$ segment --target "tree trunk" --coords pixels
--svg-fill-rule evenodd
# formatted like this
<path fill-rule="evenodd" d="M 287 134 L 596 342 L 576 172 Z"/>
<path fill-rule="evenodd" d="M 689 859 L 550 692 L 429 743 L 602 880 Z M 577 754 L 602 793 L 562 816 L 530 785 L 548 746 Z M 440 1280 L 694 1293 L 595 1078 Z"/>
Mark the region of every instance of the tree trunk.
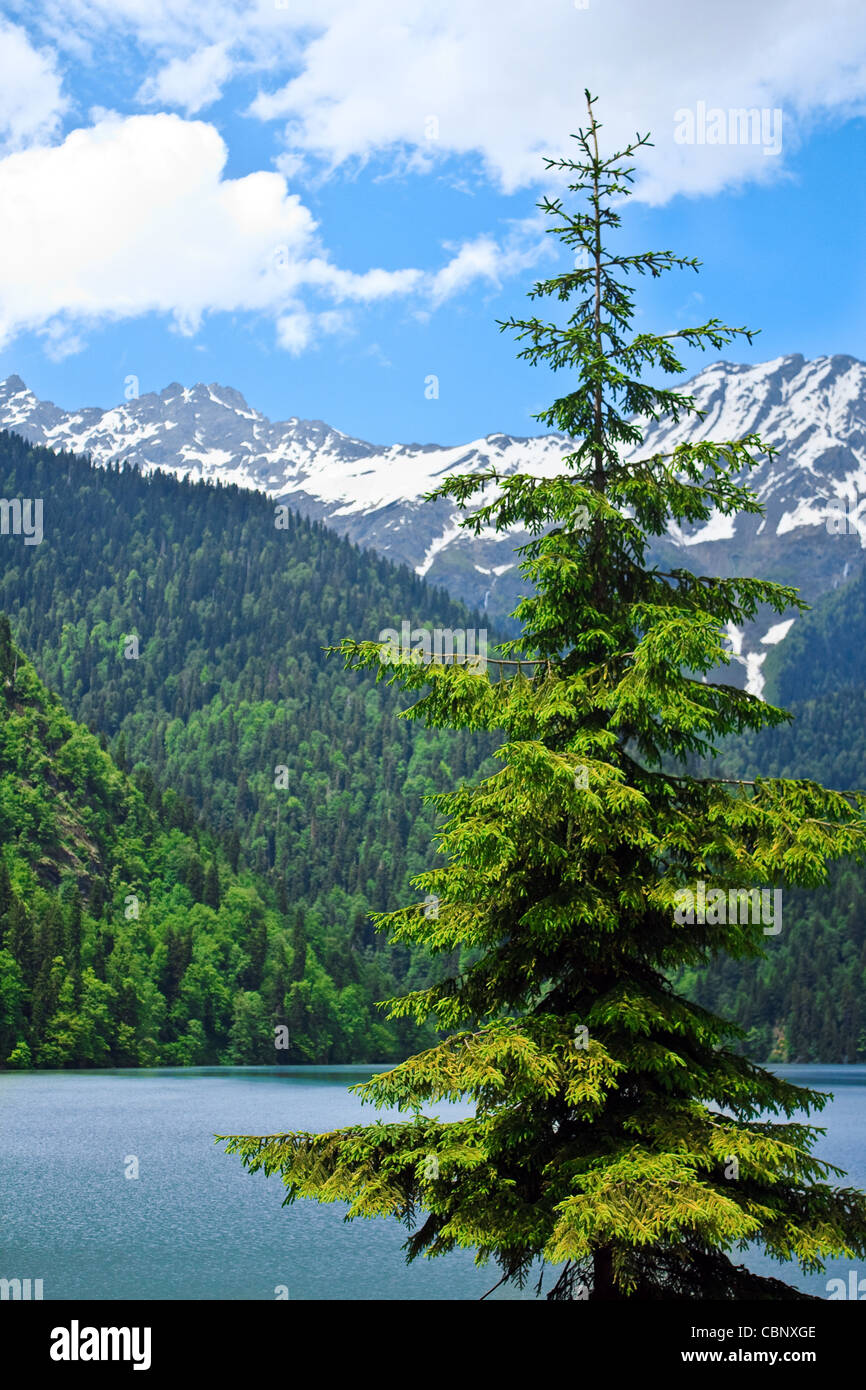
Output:
<path fill-rule="evenodd" d="M 593 1285 L 590 1299 L 594 1301 L 599 1300 L 614 1300 L 620 1297 L 613 1280 L 613 1248 L 610 1244 L 597 1248 L 593 1254 Z"/>

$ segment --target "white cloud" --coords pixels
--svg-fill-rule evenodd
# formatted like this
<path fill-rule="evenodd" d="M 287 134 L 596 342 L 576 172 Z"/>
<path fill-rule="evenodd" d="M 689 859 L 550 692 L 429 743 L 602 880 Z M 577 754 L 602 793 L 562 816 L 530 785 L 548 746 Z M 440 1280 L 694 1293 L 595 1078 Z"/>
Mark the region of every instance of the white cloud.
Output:
<path fill-rule="evenodd" d="M 144 82 L 139 92 L 139 99 L 151 104 L 159 103 L 182 109 L 188 114 L 194 114 L 219 99 L 223 85 L 231 74 L 232 65 L 226 43 L 216 43 L 196 51 L 188 57 L 175 58 Z"/>
<path fill-rule="evenodd" d="M 173 105 L 214 90 L 228 75 L 215 50 L 231 50 L 243 71 L 261 73 L 261 92 L 251 108 L 262 120 L 287 122 L 289 151 L 333 166 L 387 152 L 420 168 L 441 153 L 479 158 L 489 176 L 508 191 L 540 180 L 542 153 L 561 153 L 568 134 L 583 117 L 583 87 L 589 86 L 600 95 L 606 138 L 620 143 L 639 129 L 653 131 L 656 145 L 642 160 L 642 197 L 660 202 L 678 193 L 710 193 L 748 178 L 759 180 L 776 175 L 784 160 L 769 160 L 751 145 L 683 146 L 673 141 L 674 113 L 703 101 L 713 108 L 782 107 L 788 148 L 816 116 L 862 110 L 866 91 L 866 34 L 861 0 L 834 0 L 820 7 L 811 0 L 729 0 L 723 5 L 695 5 L 693 0 L 594 0 L 583 10 L 566 0 L 471 0 L 287 0 L 285 9 L 268 0 L 43 0 L 29 19 L 61 46 L 89 41 L 97 48 L 109 30 L 129 34 L 161 67 L 149 80 Z M 438 122 L 438 134 L 430 138 L 430 116 Z"/>
<path fill-rule="evenodd" d="M 127 118 L 108 118 L 91 128 L 73 131 L 60 146 L 15 153 L 0 164 L 0 203 L 6 211 L 0 227 L 0 268 L 4 334 L 60 317 L 80 320 L 131 316 L 153 310 L 172 313 L 183 331 L 191 331 L 207 309 L 257 308 L 272 301 L 276 271 L 271 258 L 276 243 L 284 243 L 296 258 L 313 244 L 315 223 L 297 197 L 288 194 L 281 175 L 259 172 L 238 180 L 221 179 L 227 151 L 214 127 L 162 114 Z"/>
<path fill-rule="evenodd" d="M 638 190 L 647 201 L 662 202 L 679 193 L 711 193 L 749 178 L 759 180 L 777 175 L 785 160 L 766 159 L 761 148 L 747 144 L 683 145 L 674 141 L 675 113 L 703 101 L 711 108 L 782 107 L 786 148 L 793 148 L 811 118 L 826 113 L 862 110 L 866 93 L 866 31 L 861 0 L 838 0 L 823 8 L 808 0 L 727 0 L 726 5 L 695 6 L 691 0 L 621 0 L 615 4 L 594 0 L 585 11 L 561 0 L 499 0 L 467 5 L 464 0 L 442 0 L 434 8 L 425 0 L 368 0 L 362 3 L 326 4 L 321 32 L 307 43 L 300 69 L 285 83 L 265 82 L 251 110 L 263 120 L 286 120 L 289 147 L 334 166 L 389 151 L 428 161 L 439 153 L 480 157 L 489 177 L 507 191 L 544 179 L 542 155 L 565 153 L 568 133 L 585 120 L 584 86 L 598 93 L 606 147 L 628 141 L 636 129 L 652 131 L 655 147 L 641 154 Z"/>
<path fill-rule="evenodd" d="M 695 5 L 692 0 L 594 0 L 583 10 L 566 0 L 471 0 L 290 0 L 281 8 L 272 0 L 43 0 L 26 14 L 60 48 L 89 42 L 96 53 L 115 34 L 132 39 L 154 68 L 144 87 L 157 98 L 193 112 L 229 79 L 229 50 L 237 72 L 259 74 L 261 89 L 251 108 L 260 119 L 285 125 L 286 170 L 302 159 L 329 168 L 378 156 L 418 169 L 435 167 L 438 156 L 465 156 L 478 162 L 490 179 L 509 192 L 543 180 L 542 153 L 563 154 L 569 134 L 584 118 L 583 87 L 599 93 L 606 144 L 628 140 L 636 129 L 652 131 L 655 147 L 641 155 L 639 196 L 660 203 L 678 194 L 713 193 L 742 182 L 779 176 L 786 156 L 815 119 L 866 110 L 866 36 L 862 0 L 760 0 L 726 0 L 725 5 Z M 674 141 L 675 113 L 702 103 L 721 109 L 780 107 L 785 118 L 782 157 L 768 160 L 760 147 L 745 144 L 685 145 Z"/>
<path fill-rule="evenodd" d="M 224 179 L 225 145 L 213 126 L 168 114 L 107 118 L 90 129 L 73 131 L 61 146 L 16 153 L 0 162 L 0 301 L 3 305 L 0 332 L 6 338 L 25 328 L 48 328 L 50 342 L 73 340 L 65 324 L 135 316 L 152 311 L 172 314 L 180 331 L 194 333 L 205 312 L 243 309 L 280 312 L 306 285 L 337 300 L 372 300 L 403 291 L 416 280 L 418 272 L 371 270 L 365 274 L 349 273 L 331 264 L 321 250 L 314 218 L 277 172 L 257 172 L 239 179 Z"/>
<path fill-rule="evenodd" d="M 277 321 L 277 339 L 280 346 L 293 355 L 299 355 L 311 344 L 313 333 L 313 320 L 310 314 L 302 310 L 297 310 L 280 316 Z"/>
<path fill-rule="evenodd" d="M 313 314 L 302 308 L 298 308 L 280 315 L 276 323 L 277 342 L 279 346 L 294 356 L 298 356 L 315 344 L 321 336 L 338 334 L 345 335 L 352 331 L 351 320 L 345 312 L 337 310 L 327 310 Z"/>
<path fill-rule="evenodd" d="M 336 267 L 324 260 L 312 260 L 305 269 L 305 279 L 307 283 L 327 290 L 332 297 L 339 302 L 349 299 L 365 303 L 408 294 L 421 287 L 425 278 L 421 270 L 410 268 L 390 271 L 376 268 L 363 273 L 350 272 Z"/>
<path fill-rule="evenodd" d="M 83 339 L 72 327 L 60 318 L 48 321 L 43 328 L 39 329 L 39 336 L 43 339 L 45 354 L 52 361 L 59 362 L 81 351 L 84 346 Z"/>
<path fill-rule="evenodd" d="M 489 234 L 482 235 L 459 246 L 451 260 L 433 275 L 429 288 L 430 299 L 435 306 L 463 291 L 479 279 L 488 281 L 493 287 L 499 287 L 505 279 L 537 264 L 546 251 L 553 249 L 550 238 L 545 238 L 539 218 L 531 218 L 516 224 L 501 244 Z"/>
<path fill-rule="evenodd" d="M 476 265 L 464 248 L 455 256 L 460 269 L 426 272 L 417 268 L 346 270 L 334 264 L 323 250 L 314 218 L 280 173 L 259 171 L 238 179 L 225 179 L 226 146 L 212 125 L 167 114 L 126 117 L 106 113 L 93 127 L 72 132 L 61 145 L 16 152 L 0 162 L 0 342 L 28 329 L 42 333 L 49 354 L 59 358 L 82 347 L 82 327 L 157 312 L 171 315 L 179 332 L 194 334 L 207 312 L 262 311 L 275 318 L 277 342 L 291 352 L 303 351 L 318 336 L 350 328 L 345 311 L 334 307 L 416 295 L 439 302 L 478 275 L 490 277 L 496 257 L 491 244 Z M 330 300 L 331 307 L 310 307 L 308 297 Z"/>
<path fill-rule="evenodd" d="M 28 22 L 36 24 L 60 47 L 82 52 L 82 44 L 99 45 L 110 32 L 129 32 L 145 45 L 161 50 L 171 46 L 187 51 L 200 43 L 220 41 L 232 29 L 240 26 L 244 12 L 255 22 L 255 6 L 250 9 L 244 0 L 209 0 L 204 5 L 198 0 L 40 0 L 39 6 L 27 9 Z M 274 9 L 273 0 L 260 5 L 261 12 Z"/>
<path fill-rule="evenodd" d="M 345 307 L 402 298 L 427 311 L 479 284 L 493 286 L 537 263 L 546 243 L 535 218 L 454 243 L 442 267 L 344 269 L 331 261 L 311 213 L 289 187 L 298 177 L 376 158 L 393 169 L 437 170 L 448 156 L 471 162 L 447 175 L 467 179 L 474 167 L 505 191 L 546 182 L 541 154 L 566 152 L 569 132 L 585 120 L 582 87 L 598 91 L 605 149 L 649 129 L 656 144 L 639 157 L 638 195 L 653 203 L 779 176 L 787 154 L 814 120 L 866 111 L 866 34 L 861 0 L 833 0 L 822 8 L 807 0 L 733 0 L 696 10 L 692 0 L 594 0 L 583 10 L 566 0 L 438 0 L 289 0 L 285 10 L 266 0 L 44 0 L 26 14 L 29 28 L 54 44 L 55 55 L 41 48 L 16 25 L 0 20 L 0 131 L 14 151 L 0 163 L 0 332 L 7 338 L 28 327 L 44 334 L 47 350 L 58 356 L 78 349 L 86 324 L 156 312 L 172 315 L 180 332 L 193 333 L 208 312 L 258 311 L 272 316 L 277 340 L 290 352 L 304 351 L 338 322 L 350 326 Z M 261 90 L 251 109 L 283 142 L 272 170 L 225 178 L 226 147 L 214 126 L 175 115 L 91 112 L 91 124 L 50 147 L 65 107 L 57 62 L 113 50 L 115 40 L 133 40 L 149 69 L 132 102 L 140 99 L 194 113 L 216 100 L 238 74 L 258 73 Z M 702 104 L 728 111 L 739 107 L 782 108 L 782 155 L 768 159 L 760 145 L 677 143 L 678 113 Z M 266 138 L 250 120 L 251 143 Z"/>
<path fill-rule="evenodd" d="M 52 136 L 58 128 L 60 117 L 67 104 L 61 93 L 61 84 L 52 55 L 35 49 L 23 29 L 0 18 L 0 138 L 8 147 L 18 148 L 30 142 Z"/>

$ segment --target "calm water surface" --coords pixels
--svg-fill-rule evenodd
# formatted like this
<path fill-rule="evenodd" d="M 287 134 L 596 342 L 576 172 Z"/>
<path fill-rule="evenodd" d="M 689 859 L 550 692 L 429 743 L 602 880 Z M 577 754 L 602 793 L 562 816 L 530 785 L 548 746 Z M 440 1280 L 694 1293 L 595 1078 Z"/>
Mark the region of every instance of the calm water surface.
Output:
<path fill-rule="evenodd" d="M 476 1299 L 498 1279 L 496 1268 L 478 1269 L 468 1251 L 406 1267 L 400 1250 L 406 1232 L 393 1221 L 343 1223 L 342 1209 L 305 1202 L 283 1209 L 280 1179 L 251 1174 L 213 1142 L 214 1133 L 272 1133 L 293 1129 L 326 1130 L 375 1115 L 346 1089 L 373 1073 L 370 1067 L 240 1068 L 0 1074 L 0 1277 L 43 1278 L 45 1299 L 272 1299 L 281 1284 L 294 1299 Z M 866 1189 L 866 1067 L 777 1067 L 792 1081 L 834 1091 L 835 1098 L 817 1121 L 828 1129 L 817 1151 L 848 1171 L 846 1183 Z M 826 1279 L 847 1273 L 857 1262 L 837 1261 L 824 1275 L 806 1276 L 755 1257 L 749 1264 L 826 1297 Z M 129 1155 L 138 1157 L 139 1179 L 124 1177 Z M 530 1289 L 504 1296 L 534 1297 Z"/>

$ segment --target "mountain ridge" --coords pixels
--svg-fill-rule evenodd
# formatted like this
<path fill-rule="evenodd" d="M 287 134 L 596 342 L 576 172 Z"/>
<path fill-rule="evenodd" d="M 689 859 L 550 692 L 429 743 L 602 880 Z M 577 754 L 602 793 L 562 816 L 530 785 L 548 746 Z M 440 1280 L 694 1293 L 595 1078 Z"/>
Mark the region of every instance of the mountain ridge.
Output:
<path fill-rule="evenodd" d="M 496 433 L 462 444 L 371 444 L 318 421 L 294 416 L 274 422 L 251 406 L 237 389 L 214 383 L 185 387 L 178 381 L 110 408 L 90 407 L 71 412 L 36 397 L 15 374 L 0 384 L 0 424 L 34 443 L 90 455 L 95 463 L 125 462 L 146 473 L 159 469 L 194 479 L 209 479 L 263 492 L 358 543 L 408 567 L 502 625 L 525 589 L 514 548 L 529 539 L 524 533 L 469 535 L 459 527 L 459 510 L 448 500 L 422 500 L 446 474 L 457 471 L 525 471 L 546 477 L 560 470 L 571 445 L 560 433 L 519 436 Z M 751 365 L 714 361 L 682 385 L 704 414 L 673 425 L 643 420 L 644 441 L 633 457 L 668 451 L 686 439 L 737 438 L 760 431 L 779 452 L 753 470 L 751 483 L 767 509 L 766 517 L 712 518 L 703 526 L 667 534 L 653 549 L 658 560 L 720 574 L 753 574 L 798 586 L 809 603 L 843 583 L 862 565 L 866 534 L 866 364 L 845 353 L 808 360 L 798 353 Z M 763 613 L 755 623 L 728 633 L 741 680 L 756 694 L 763 690 L 762 666 L 768 647 L 786 639 L 777 618 Z M 833 506 L 844 507 L 845 533 L 830 535 L 826 526 Z"/>

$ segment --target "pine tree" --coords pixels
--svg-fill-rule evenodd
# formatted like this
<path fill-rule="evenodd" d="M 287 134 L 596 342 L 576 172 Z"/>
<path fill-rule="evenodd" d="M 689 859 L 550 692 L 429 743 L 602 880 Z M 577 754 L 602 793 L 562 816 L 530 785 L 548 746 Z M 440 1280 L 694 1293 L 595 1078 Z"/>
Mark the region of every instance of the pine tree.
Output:
<path fill-rule="evenodd" d="M 77 969 L 80 963 L 82 935 L 82 905 L 79 891 L 74 882 L 66 879 L 61 890 L 61 899 L 63 903 L 63 913 L 62 946 L 64 957 L 72 969 Z"/>
<path fill-rule="evenodd" d="M 208 864 L 205 874 L 201 900 L 206 905 L 217 911 L 220 905 L 220 883 L 217 862 L 212 858 Z"/>
<path fill-rule="evenodd" d="M 8 616 L 4 613 L 0 613 L 0 689 L 5 689 L 8 683 L 13 680 L 15 669 L 15 657 L 10 624 Z"/>
<path fill-rule="evenodd" d="M 237 876 L 241 847 L 240 838 L 236 829 L 232 828 L 227 838 L 226 845 L 226 851 L 232 872 Z M 279 911 L 286 911 L 287 907 L 281 905 L 283 899 L 278 899 Z M 282 883 L 277 888 L 282 887 L 284 899 L 285 889 Z"/>
<path fill-rule="evenodd" d="M 304 979 L 307 957 L 307 940 L 303 913 L 301 909 L 295 909 L 291 940 L 292 950 L 292 959 L 290 975 L 290 981 L 299 982 Z"/>
<path fill-rule="evenodd" d="M 6 916 L 11 907 L 14 896 L 10 876 L 4 859 L 0 855 L 0 946 L 4 944 L 6 928 Z"/>
<path fill-rule="evenodd" d="M 864 854 L 864 800 L 802 780 L 696 778 L 686 770 L 728 734 L 782 725 L 790 716 L 711 675 L 730 659 L 722 634 L 766 605 L 778 612 L 800 603 L 795 590 L 752 579 L 720 579 L 660 568 L 649 558 L 649 542 L 668 528 L 761 509 L 747 478 L 766 449 L 759 437 L 678 445 L 671 454 L 639 458 L 640 418 L 680 420 L 698 414 L 690 395 L 644 382 L 646 371 L 682 375 L 677 345 L 718 349 L 743 333 L 716 320 L 663 335 L 632 331 L 635 276 L 699 265 L 668 251 L 621 255 L 611 245 L 644 136 L 608 158 L 600 155 L 593 100 L 587 92 L 589 124 L 577 134 L 579 157 L 547 162 L 583 200 L 573 212 L 556 196 L 539 204 L 575 266 L 533 287 L 532 300 L 577 301 L 568 318 L 508 320 L 525 360 L 568 372 L 570 389 L 537 417 L 575 442 L 559 477 L 487 473 L 448 478 L 434 495 L 458 501 L 470 530 L 517 528 L 529 533 L 521 568 L 534 591 L 517 606 L 521 637 L 503 646 L 499 680 L 459 663 L 382 666 L 377 643 L 346 641 L 345 658 L 421 694 L 407 715 L 437 725 L 505 732 L 496 775 L 435 798 L 446 819 L 439 845 L 448 862 L 414 882 L 439 900 L 435 915 L 418 902 L 380 918 L 396 943 L 418 942 L 446 956 L 462 947 L 462 972 L 390 1003 L 390 1017 L 434 1018 L 445 1040 L 358 1088 L 366 1101 L 403 1110 L 406 1120 L 324 1133 L 234 1137 L 227 1142 L 249 1168 L 281 1173 L 289 1196 L 348 1202 L 350 1217 L 394 1216 L 409 1226 L 408 1258 L 466 1247 L 499 1264 L 503 1281 L 523 1282 L 540 1259 L 551 1269 L 548 1298 L 802 1298 L 788 1284 L 755 1276 L 731 1257 L 752 1242 L 778 1260 L 820 1270 L 824 1256 L 866 1254 L 866 1197 L 833 1184 L 841 1172 L 811 1155 L 816 1129 L 792 1115 L 822 1109 L 827 1097 L 777 1078 L 734 1050 L 741 1031 L 679 994 L 671 981 L 683 967 L 699 968 L 718 955 L 747 959 L 773 949 L 759 914 L 720 911 L 729 890 L 823 883 L 829 859 Z M 431 1120 L 421 1107 L 468 1098 L 475 1106 L 469 1119 Z M 702 884 L 711 910 L 684 911 L 685 892 L 702 903 Z"/>
<path fill-rule="evenodd" d="M 33 984 L 35 976 L 35 946 L 34 935 L 31 921 L 22 902 L 14 894 L 8 911 L 5 944 L 20 966 L 25 984 L 29 987 Z"/>

